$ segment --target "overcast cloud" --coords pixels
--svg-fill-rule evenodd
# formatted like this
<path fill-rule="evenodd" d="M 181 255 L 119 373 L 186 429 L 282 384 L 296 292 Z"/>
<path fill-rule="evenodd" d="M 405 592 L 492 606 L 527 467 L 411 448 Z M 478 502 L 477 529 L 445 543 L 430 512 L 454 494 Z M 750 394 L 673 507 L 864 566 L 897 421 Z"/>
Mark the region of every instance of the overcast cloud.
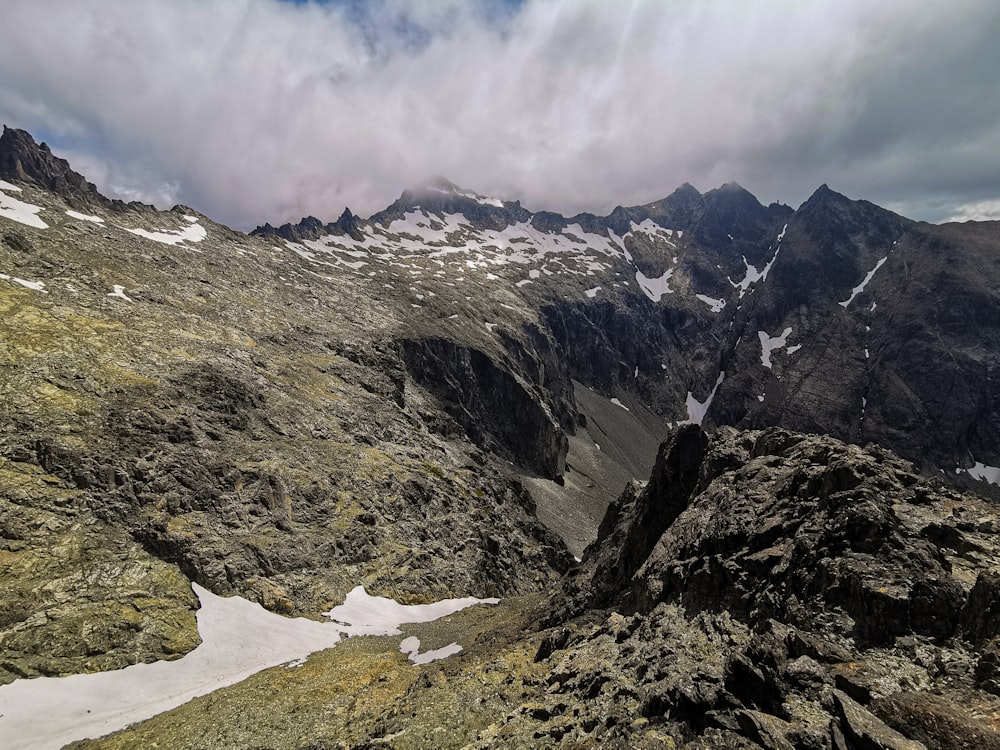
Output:
<path fill-rule="evenodd" d="M 1000 217 L 1000 9 L 994 0 L 839 0 L 827 2 L 688 0 L 479 0 L 343 0 L 326 4 L 244 0 L 4 0 L 0 28 L 0 121 L 30 130 L 111 195 L 154 201 L 163 208 L 180 201 L 239 228 L 296 219 L 307 214 L 333 220 L 346 205 L 364 216 L 383 208 L 407 188 L 438 173 L 475 190 L 522 201 L 530 209 L 601 212 L 662 197 L 687 180 L 703 191 L 735 179 L 763 200 L 799 205 L 820 183 L 925 220 Z"/>

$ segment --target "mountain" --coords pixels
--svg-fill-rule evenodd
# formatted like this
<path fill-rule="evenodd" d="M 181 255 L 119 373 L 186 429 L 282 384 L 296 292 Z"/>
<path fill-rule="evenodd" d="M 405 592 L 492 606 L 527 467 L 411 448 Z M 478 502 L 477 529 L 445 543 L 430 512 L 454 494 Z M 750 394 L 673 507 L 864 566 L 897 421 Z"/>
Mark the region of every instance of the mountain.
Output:
<path fill-rule="evenodd" d="M 411 632 L 435 649 L 460 640 L 467 653 L 426 667 L 410 666 L 390 638 L 310 657 L 301 674 L 278 666 L 230 689 L 234 702 L 196 703 L 109 741 L 106 747 L 147 745 L 144 731 L 175 745 L 280 747 L 358 745 L 388 737 L 398 746 L 532 746 L 573 742 L 625 746 L 805 747 L 940 746 L 940 725 L 983 748 L 996 740 L 996 630 L 1000 399 L 1000 223 L 927 225 L 821 187 L 800 208 L 764 204 L 734 182 L 702 194 L 690 184 L 651 204 L 569 217 L 482 195 L 437 177 L 366 220 L 351 213 L 238 233 L 185 206 L 167 211 L 109 200 L 26 132 L 6 129 L 0 143 L 0 504 L 0 683 L 0 699 L 31 677 L 101 671 L 146 661 L 180 659 L 200 643 L 192 581 L 217 594 L 239 595 L 276 613 L 320 618 L 357 587 L 410 605 L 453 596 L 503 597 L 496 612 L 473 610 Z M 266 732 L 261 695 L 282 695 L 309 731 L 278 721 Z M 357 688 L 366 700 L 337 703 Z"/>

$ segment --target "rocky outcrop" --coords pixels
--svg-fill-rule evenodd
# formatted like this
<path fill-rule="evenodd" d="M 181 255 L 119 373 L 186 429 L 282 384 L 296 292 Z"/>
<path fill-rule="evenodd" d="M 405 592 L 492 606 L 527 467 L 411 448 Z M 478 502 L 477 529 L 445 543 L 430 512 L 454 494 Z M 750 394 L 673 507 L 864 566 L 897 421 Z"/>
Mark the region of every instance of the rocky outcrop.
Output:
<path fill-rule="evenodd" d="M 1000 543 L 993 525 L 1000 509 L 981 498 L 961 494 L 921 475 L 911 464 L 878 447 L 859 448 L 829 438 L 774 429 L 748 433 L 723 428 L 708 437 L 695 425 L 677 429 L 663 445 L 647 486 L 632 486 L 608 509 L 599 538 L 569 575 L 536 658 L 553 666 L 552 686 L 564 705 L 594 699 L 618 721 L 615 703 L 630 705 L 659 730 L 684 747 L 849 748 L 994 747 L 1000 735 L 994 719 L 1000 704 L 990 693 L 996 680 L 996 566 L 1000 560 Z M 697 632 L 703 661 L 685 663 L 674 654 Z M 585 708 L 562 732 L 578 741 L 591 734 Z M 976 711 L 958 708 L 971 700 Z M 634 726 L 617 737 L 634 736 Z"/>
<path fill-rule="evenodd" d="M 18 677 L 53 676 L 120 668 L 134 663 L 179 658 L 201 642 L 194 621 L 198 604 L 188 582 L 177 569 L 144 551 L 128 534 L 99 520 L 86 506 L 86 494 L 34 465 L 0 459 L 0 685 Z"/>
<path fill-rule="evenodd" d="M 37 144 L 32 136 L 26 131 L 4 126 L 0 141 L 0 179 L 17 182 L 26 182 L 61 196 L 69 205 L 79 208 L 92 208 L 97 206 L 105 208 L 123 208 L 124 204 L 119 201 L 111 201 L 99 193 L 95 185 L 73 170 L 67 161 L 53 155 L 46 143 Z"/>
<path fill-rule="evenodd" d="M 305 240 L 315 240 L 327 235 L 342 236 L 346 235 L 358 240 L 362 239 L 359 231 L 360 219 L 351 212 L 349 208 L 345 208 L 343 212 L 336 222 L 325 224 L 315 217 L 309 216 L 302 219 L 297 224 L 286 223 L 278 227 L 274 227 L 268 223 L 257 227 L 249 234 L 265 238 L 279 238 L 293 242 L 301 242 Z"/>
<path fill-rule="evenodd" d="M 955 496 L 922 480 L 911 466 L 876 448 L 865 450 L 823 437 L 798 435 L 777 429 L 751 434 L 721 428 L 706 447 L 681 453 L 677 446 L 697 443 L 698 427 L 684 427 L 666 443 L 647 488 L 634 497 L 626 495 L 610 509 L 602 526 L 602 539 L 621 539 L 637 533 L 646 534 L 649 522 L 634 528 L 634 522 L 671 507 L 670 521 L 656 537 L 654 545 L 628 546 L 628 554 L 642 554 L 641 567 L 633 559 L 628 567 L 635 572 L 623 581 L 621 567 L 607 566 L 601 559 L 607 555 L 619 556 L 615 545 L 589 553 L 582 567 L 593 570 L 588 597 L 592 605 L 606 604 L 608 589 L 620 591 L 619 604 L 629 610 L 648 611 L 661 602 L 679 603 L 692 611 L 731 611 L 752 624 L 772 618 L 803 628 L 819 628 L 870 644 L 885 643 L 909 633 L 946 639 L 970 616 L 961 613 L 969 594 L 951 574 L 951 564 L 938 546 L 926 538 L 930 531 L 908 527 L 898 506 L 913 503 L 945 503 Z M 668 469 L 670 457 L 687 458 Z M 683 476 L 697 475 L 697 480 L 678 481 Z"/>

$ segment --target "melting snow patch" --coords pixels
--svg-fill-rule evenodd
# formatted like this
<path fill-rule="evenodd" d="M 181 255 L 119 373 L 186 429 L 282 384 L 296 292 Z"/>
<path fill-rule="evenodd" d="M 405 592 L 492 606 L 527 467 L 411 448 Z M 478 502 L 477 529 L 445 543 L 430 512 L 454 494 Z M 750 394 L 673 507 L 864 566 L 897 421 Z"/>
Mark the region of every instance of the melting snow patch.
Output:
<path fill-rule="evenodd" d="M 861 293 L 862 293 L 875 274 L 887 260 L 887 256 L 879 260 L 874 267 L 864 278 L 861 283 L 853 289 L 850 297 L 846 300 L 839 303 L 842 307 L 847 308 L 854 299 Z M 871 309 L 874 310 L 874 302 Z"/>
<path fill-rule="evenodd" d="M 487 322 L 484 324 L 488 332 L 492 332 L 497 326 L 499 324 L 495 323 L 491 323 Z"/>
<path fill-rule="evenodd" d="M 790 355 L 794 354 L 802 348 L 801 343 L 796 345 L 792 346 L 786 348 L 786 354 Z"/>
<path fill-rule="evenodd" d="M 724 381 L 725 373 L 720 372 L 714 387 L 705 401 L 701 403 L 694 398 L 693 394 L 689 391 L 686 398 L 686 405 L 688 413 L 688 420 L 682 420 L 679 424 L 686 424 L 688 423 L 702 425 L 704 419 L 716 394 L 719 385 Z"/>
<path fill-rule="evenodd" d="M 12 277 L 5 274 L 0 274 L 0 280 L 11 281 L 11 282 L 32 290 L 44 293 L 49 293 L 44 289 L 45 285 L 45 282 L 27 280 L 16 277 Z"/>
<path fill-rule="evenodd" d="M 72 218 L 99 224 L 104 224 L 104 219 L 98 216 L 85 214 L 72 210 L 68 210 L 64 213 Z"/>
<path fill-rule="evenodd" d="M 980 462 L 976 462 L 973 467 L 966 469 L 966 472 L 976 479 L 990 483 L 1000 485 L 1000 467 L 995 467 L 984 464 Z"/>
<path fill-rule="evenodd" d="M 697 299 L 703 302 L 709 306 L 712 312 L 717 313 L 721 312 L 724 308 L 726 304 L 725 300 L 712 298 L 706 295 L 700 294 L 696 294 Z"/>
<path fill-rule="evenodd" d="M 202 605 L 196 616 L 203 643 L 182 659 L 134 665 L 120 670 L 58 678 L 21 679 L 0 688 L 0 746 L 32 750 L 55 749 L 75 740 L 101 736 L 242 680 L 266 668 L 291 663 L 314 652 L 335 646 L 344 636 L 401 634 L 397 627 L 404 623 L 428 622 L 476 604 L 495 604 L 499 600 L 467 598 L 441 601 L 426 605 L 402 605 L 389 599 L 368 596 L 360 585 L 347 595 L 343 604 L 326 613 L 333 623 L 282 617 L 240 597 L 221 598 L 193 583 Z"/>
<path fill-rule="evenodd" d="M 641 271 L 637 269 L 635 277 L 637 283 L 642 291 L 654 302 L 659 302 L 662 296 L 674 292 L 670 288 L 669 281 L 674 269 L 667 270 L 664 274 L 659 277 L 651 278 L 645 276 Z"/>
<path fill-rule="evenodd" d="M 611 398 L 610 401 L 613 404 L 627 411 L 631 410 L 626 406 L 617 398 Z"/>
<path fill-rule="evenodd" d="M 597 293 L 601 290 L 601 286 L 598 286 L 585 290 L 586 297 L 592 298 L 596 297 Z"/>
<path fill-rule="evenodd" d="M 107 294 L 106 296 L 119 298 L 131 302 L 135 302 L 124 293 L 124 287 L 121 285 L 114 285 L 112 292 Z"/>
<path fill-rule="evenodd" d="M 479 599 L 472 597 L 444 600 L 429 604 L 417 605 L 404 605 L 388 598 L 368 595 L 363 586 L 358 586 L 345 597 L 344 603 L 323 614 L 333 623 L 335 627 L 349 637 L 360 635 L 400 635 L 399 625 L 406 623 L 421 623 L 430 622 L 477 604 L 497 604 L 500 600 L 495 598 Z"/>
<path fill-rule="evenodd" d="M 50 226 L 40 219 L 37 214 L 41 211 L 41 207 L 21 201 L 8 195 L 2 191 L 13 192 L 21 192 L 21 188 L 0 180 L 0 217 L 40 229 L 45 229 Z"/>
<path fill-rule="evenodd" d="M 205 228 L 197 223 L 191 223 L 188 227 L 177 230 L 159 230 L 149 231 L 141 229 L 133 229 L 122 227 L 131 233 L 161 243 L 175 246 L 184 241 L 196 242 L 203 240 L 207 235 Z"/>
<path fill-rule="evenodd" d="M 792 332 L 792 327 L 786 327 L 780 336 L 775 337 L 771 337 L 764 331 L 758 331 L 758 335 L 762 346 L 761 361 L 763 366 L 772 369 L 771 352 L 777 349 L 783 348 L 786 344 L 787 338 Z"/>
<path fill-rule="evenodd" d="M 455 642 L 441 648 L 420 653 L 420 640 L 416 637 L 412 636 L 402 640 L 399 647 L 401 652 L 407 655 L 411 664 L 418 665 L 422 665 L 451 656 L 462 651 L 462 647 Z"/>

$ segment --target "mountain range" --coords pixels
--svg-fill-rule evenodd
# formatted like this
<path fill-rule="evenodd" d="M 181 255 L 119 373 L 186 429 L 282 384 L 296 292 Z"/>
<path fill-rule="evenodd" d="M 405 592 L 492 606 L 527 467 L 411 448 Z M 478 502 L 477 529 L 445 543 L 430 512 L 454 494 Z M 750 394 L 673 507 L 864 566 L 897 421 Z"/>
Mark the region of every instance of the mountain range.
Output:
<path fill-rule="evenodd" d="M 647 205 L 568 217 L 483 195 L 436 177 L 365 220 L 344 209 L 332 223 L 312 217 L 243 234 L 182 205 L 168 211 L 110 199 L 26 132 L 5 127 L 0 142 L 0 679 L 0 694 L 28 680 L 182 658 L 200 643 L 192 581 L 217 594 L 238 595 L 280 614 L 318 618 L 356 587 L 409 604 L 455 596 L 502 597 L 496 612 L 455 615 L 466 652 L 433 665 L 413 666 L 392 646 L 345 646 L 310 657 L 296 678 L 270 669 L 230 689 L 233 702 L 191 704 L 90 747 L 135 747 L 158 739 L 162 747 L 581 746 L 654 747 L 1000 747 L 1000 519 L 1000 222 L 927 225 L 821 186 L 802 206 L 764 205 L 736 182 L 702 193 L 688 184 Z M 266 699 L 279 683 L 292 696 L 308 732 L 272 715 Z M 308 693 L 316 680 L 357 701 Z M 206 726 L 230 728 L 207 741 Z"/>

